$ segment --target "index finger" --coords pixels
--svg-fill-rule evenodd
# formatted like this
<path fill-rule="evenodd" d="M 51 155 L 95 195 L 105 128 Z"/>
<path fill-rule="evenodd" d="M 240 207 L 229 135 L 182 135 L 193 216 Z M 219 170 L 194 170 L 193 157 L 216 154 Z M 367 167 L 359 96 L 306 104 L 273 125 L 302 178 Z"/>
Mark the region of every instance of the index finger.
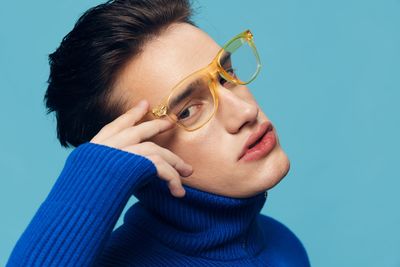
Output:
<path fill-rule="evenodd" d="M 132 126 L 144 119 L 144 116 L 148 113 L 149 105 L 147 100 L 143 99 L 136 104 L 129 110 L 112 121 L 104 126 L 99 133 L 98 136 L 102 140 L 104 140 L 131 126 Z"/>
<path fill-rule="evenodd" d="M 156 119 L 152 120 L 146 121 L 133 127 L 128 128 L 120 133 L 124 136 L 120 136 L 119 139 L 126 139 L 122 142 L 127 143 L 139 143 L 165 131 L 171 129 L 176 124 L 167 119 Z"/>

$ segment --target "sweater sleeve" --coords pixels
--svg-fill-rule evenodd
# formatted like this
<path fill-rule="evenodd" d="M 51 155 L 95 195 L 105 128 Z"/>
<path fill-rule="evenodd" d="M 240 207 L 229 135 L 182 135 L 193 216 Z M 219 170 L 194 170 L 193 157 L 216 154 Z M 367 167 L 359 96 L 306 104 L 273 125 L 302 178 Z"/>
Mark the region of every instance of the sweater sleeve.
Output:
<path fill-rule="evenodd" d="M 74 149 L 69 155 L 59 176 L 45 200 L 40 206 L 29 224 L 16 244 L 6 266 L 88 266 L 92 265 L 101 252 L 105 244 L 111 235 L 112 230 L 134 190 L 139 188 L 157 174 L 157 170 L 154 164 L 148 159 L 139 155 L 103 145 L 87 142 Z"/>

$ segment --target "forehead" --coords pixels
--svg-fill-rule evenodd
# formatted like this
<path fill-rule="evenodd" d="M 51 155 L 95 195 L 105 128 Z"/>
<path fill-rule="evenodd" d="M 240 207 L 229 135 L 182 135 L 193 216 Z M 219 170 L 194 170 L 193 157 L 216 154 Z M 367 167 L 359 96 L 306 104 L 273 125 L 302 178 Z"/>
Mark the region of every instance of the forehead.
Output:
<path fill-rule="evenodd" d="M 126 101 L 128 101 L 128 108 L 131 107 L 141 99 L 148 99 L 151 108 L 156 105 L 171 91 L 172 87 L 188 75 L 209 64 L 221 47 L 207 34 L 203 31 L 189 24 L 175 24 L 150 41 L 146 43 L 140 55 L 130 61 L 120 73 L 115 88 L 118 93 L 122 93 Z"/>

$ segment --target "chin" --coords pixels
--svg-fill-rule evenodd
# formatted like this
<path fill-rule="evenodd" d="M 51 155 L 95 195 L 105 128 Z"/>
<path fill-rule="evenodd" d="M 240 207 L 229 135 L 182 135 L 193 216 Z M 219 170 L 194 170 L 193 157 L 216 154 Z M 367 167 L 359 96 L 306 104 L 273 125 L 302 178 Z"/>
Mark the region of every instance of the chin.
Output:
<path fill-rule="evenodd" d="M 204 179 L 196 179 L 190 180 L 186 178 L 183 183 L 195 188 L 197 188 L 212 193 L 229 197 L 244 198 L 250 197 L 270 189 L 277 185 L 287 174 L 290 168 L 290 162 L 287 156 L 282 149 L 278 148 L 274 153 L 273 157 L 271 157 L 262 164 L 252 167 L 253 172 L 250 174 L 249 170 L 246 170 L 247 178 L 252 178 L 244 182 L 242 174 L 240 177 L 239 181 L 233 182 L 226 184 L 226 183 L 210 186 L 210 183 L 197 183 L 200 181 L 204 181 Z"/>
<path fill-rule="evenodd" d="M 289 159 L 283 150 L 279 149 L 276 156 L 273 161 L 267 161 L 267 167 L 257 172 L 257 176 L 256 174 L 252 184 L 249 185 L 251 195 L 254 195 L 258 193 L 263 192 L 272 188 L 279 184 L 279 183 L 288 173 L 290 169 L 290 163 Z"/>

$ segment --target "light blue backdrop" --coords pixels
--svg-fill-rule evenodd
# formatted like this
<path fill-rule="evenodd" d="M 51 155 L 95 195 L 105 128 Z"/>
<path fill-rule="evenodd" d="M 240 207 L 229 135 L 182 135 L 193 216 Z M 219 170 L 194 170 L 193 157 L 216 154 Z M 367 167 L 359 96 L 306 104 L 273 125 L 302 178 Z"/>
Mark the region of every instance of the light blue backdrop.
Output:
<path fill-rule="evenodd" d="M 296 233 L 305 245 L 313 266 L 337 267 L 350 266 L 400 266 L 400 177 L 398 173 L 400 141 L 399 111 L 400 85 L 400 0 L 348 0 L 326 1 L 311 0 L 253 1 L 226 1 L 198 0 L 196 5 L 198 14 L 195 18 L 198 24 L 220 43 L 246 28 L 250 28 L 254 33 L 264 67 L 258 79 L 251 86 L 264 111 L 274 123 L 279 133 L 281 144 L 291 160 L 291 170 L 284 180 L 272 190 L 262 212 L 283 222 Z M 46 56 L 55 49 L 83 11 L 100 1 L 43 1 L 3 1 L 0 10 L 0 124 L 0 167 L 1 171 L 0 190 L 0 266 L 4 265 L 15 243 L 56 180 L 70 151 L 60 148 L 55 136 L 55 121 L 53 116 L 46 116 L 42 101 L 49 70 Z M 130 204 L 137 200 L 132 198 Z"/>

